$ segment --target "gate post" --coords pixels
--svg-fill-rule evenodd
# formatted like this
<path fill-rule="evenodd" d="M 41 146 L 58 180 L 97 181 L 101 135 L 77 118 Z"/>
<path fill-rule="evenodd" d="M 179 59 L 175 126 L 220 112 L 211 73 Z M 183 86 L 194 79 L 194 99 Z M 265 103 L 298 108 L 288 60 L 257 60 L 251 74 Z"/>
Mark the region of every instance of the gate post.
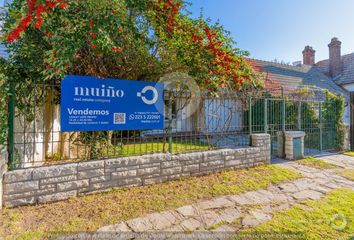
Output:
<path fill-rule="evenodd" d="M 300 129 L 301 131 L 302 126 L 301 125 L 301 121 L 302 123 L 301 118 L 302 117 L 301 114 L 302 103 L 300 100 L 298 103 L 298 114 L 297 119 L 298 123 L 297 121 L 298 126 L 297 126 L 299 131 Z"/>
<path fill-rule="evenodd" d="M 249 121 L 248 120 L 249 128 L 249 142 L 251 146 L 252 143 L 252 137 L 251 139 L 252 131 L 252 97 L 249 97 L 249 117 L 248 115 Z"/>
<path fill-rule="evenodd" d="M 15 86 L 13 80 L 11 79 L 10 81 L 8 103 L 8 140 L 7 144 L 8 156 L 8 168 L 12 171 L 15 167 L 14 145 L 14 131 L 15 101 Z"/>
<path fill-rule="evenodd" d="M 320 150 L 322 153 L 323 147 L 323 126 L 322 111 L 322 102 L 320 102 L 319 105 L 319 113 L 320 127 L 319 125 L 320 129 Z"/>
<path fill-rule="evenodd" d="M 283 96 L 282 105 L 282 130 L 285 134 L 286 128 L 286 102 L 284 97 Z"/>
<path fill-rule="evenodd" d="M 350 109 L 350 150 L 353 151 L 354 151 L 354 92 L 351 92 L 350 95 L 350 101 L 349 105 Z"/>
<path fill-rule="evenodd" d="M 268 100 L 266 97 L 264 100 L 264 132 L 267 133 L 268 133 Z"/>
<path fill-rule="evenodd" d="M 173 147 L 172 130 L 173 119 L 172 117 L 173 111 L 172 113 L 173 103 L 172 94 L 172 90 L 168 92 L 169 96 L 168 97 L 168 148 L 169 153 L 173 154 Z"/>

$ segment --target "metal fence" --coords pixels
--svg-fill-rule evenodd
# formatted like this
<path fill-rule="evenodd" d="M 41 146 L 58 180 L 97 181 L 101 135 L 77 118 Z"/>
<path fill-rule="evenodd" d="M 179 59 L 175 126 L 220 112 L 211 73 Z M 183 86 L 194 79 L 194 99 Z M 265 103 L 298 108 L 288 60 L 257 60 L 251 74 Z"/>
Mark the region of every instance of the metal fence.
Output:
<path fill-rule="evenodd" d="M 192 98 L 190 94 L 186 92 L 167 91 L 165 95 L 165 129 L 156 130 L 74 132 L 68 133 L 60 131 L 60 83 L 38 84 L 34 83 L 10 84 L 10 94 L 8 111 L 9 125 L 8 142 L 9 164 L 12 169 L 74 161 L 134 156 L 154 153 L 169 152 L 173 154 L 223 148 L 232 148 L 250 145 L 250 133 L 269 133 L 272 137 L 272 150 L 277 150 L 277 132 L 289 130 L 300 130 L 306 132 L 305 148 L 308 154 L 324 150 L 334 149 L 336 145 L 336 135 L 337 127 L 333 117 L 337 112 L 332 102 L 300 100 L 272 96 L 268 93 L 242 94 L 234 92 L 220 93 L 218 97 L 205 93 L 200 94 L 199 99 Z"/>
<path fill-rule="evenodd" d="M 251 112 L 249 118 L 251 122 L 250 133 L 270 133 L 272 140 L 272 154 L 276 155 L 278 148 L 278 144 L 277 133 L 281 131 L 303 131 L 306 133 L 305 140 L 305 155 L 312 155 L 324 151 L 336 150 L 341 143 L 338 136 L 340 129 L 339 130 L 340 123 L 336 121 L 335 116 L 339 114 L 340 110 L 338 106 L 333 102 L 325 101 L 286 99 L 288 98 L 250 98 L 250 104 Z"/>

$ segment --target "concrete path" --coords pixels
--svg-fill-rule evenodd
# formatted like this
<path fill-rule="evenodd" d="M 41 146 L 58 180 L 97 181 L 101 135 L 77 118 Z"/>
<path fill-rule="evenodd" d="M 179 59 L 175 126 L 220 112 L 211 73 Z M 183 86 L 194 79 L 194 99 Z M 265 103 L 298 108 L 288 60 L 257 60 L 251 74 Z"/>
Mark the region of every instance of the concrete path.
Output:
<path fill-rule="evenodd" d="M 277 160 L 275 164 L 279 166 L 300 172 L 305 177 L 300 179 L 267 188 L 238 195 L 223 196 L 189 205 L 170 211 L 155 213 L 110 226 L 104 227 L 98 230 L 93 239 L 188 239 L 228 239 L 240 230 L 254 227 L 272 219 L 274 213 L 285 210 L 308 199 L 317 200 L 331 190 L 344 187 L 354 189 L 354 182 L 337 175 L 335 169 L 322 171 L 304 166 L 293 162 L 288 162 L 281 160 Z M 354 157 L 350 157 L 342 155 L 333 155 L 320 158 L 344 168 L 353 168 L 354 164 Z"/>
<path fill-rule="evenodd" d="M 340 167 L 350 169 L 354 169 L 354 158 L 353 156 L 349 156 L 342 154 L 325 154 L 317 157 L 325 161 L 331 163 Z"/>

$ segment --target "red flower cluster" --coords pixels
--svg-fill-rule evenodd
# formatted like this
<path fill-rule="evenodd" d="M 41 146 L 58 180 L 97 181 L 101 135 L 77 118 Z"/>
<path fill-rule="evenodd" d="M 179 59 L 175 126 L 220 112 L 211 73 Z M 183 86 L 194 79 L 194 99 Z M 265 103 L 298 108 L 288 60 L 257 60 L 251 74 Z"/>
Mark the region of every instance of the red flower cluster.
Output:
<path fill-rule="evenodd" d="M 176 17 L 178 14 L 181 8 L 181 4 L 178 2 L 174 3 L 173 1 L 169 0 L 159 0 L 159 6 L 153 6 L 156 12 L 157 10 L 159 16 L 163 16 L 162 19 L 159 19 L 163 24 L 165 28 L 164 30 L 168 32 L 168 36 L 172 36 L 172 34 L 176 28 L 177 24 Z"/>
<path fill-rule="evenodd" d="M 208 41 L 206 48 L 213 53 L 214 62 L 218 65 L 217 66 L 215 72 L 233 80 L 236 84 L 242 84 L 245 79 L 236 74 L 235 70 L 239 69 L 240 65 L 240 63 L 233 56 L 233 54 L 231 54 L 222 49 L 221 47 L 223 43 L 222 42 L 217 40 L 217 35 L 216 33 L 212 33 L 210 29 L 205 27 L 204 31 Z M 225 82 L 222 82 L 221 85 L 225 85 Z"/>
<path fill-rule="evenodd" d="M 9 34 L 6 39 L 7 42 L 12 42 L 16 40 L 20 37 L 21 33 L 25 31 L 29 26 L 35 18 L 35 28 L 40 29 L 43 23 L 43 18 L 42 14 L 45 12 L 49 12 L 53 10 L 55 6 L 55 4 L 54 0 L 49 0 L 47 1 L 43 4 L 37 4 L 38 0 L 26 0 L 28 6 L 28 10 L 26 16 L 22 19 L 17 27 L 13 30 Z M 58 3 L 60 8 L 67 8 L 68 6 L 67 4 L 62 2 L 62 0 L 57 0 Z"/>
<path fill-rule="evenodd" d="M 43 5 L 41 4 L 39 4 L 36 10 L 36 18 L 37 16 L 35 26 L 38 29 L 40 29 L 41 25 L 42 25 L 43 21 L 42 13 L 45 12 L 45 9 Z"/>
<path fill-rule="evenodd" d="M 118 48 L 114 47 L 113 46 L 111 50 L 115 52 L 120 53 L 124 50 L 123 49 L 119 47 Z"/>

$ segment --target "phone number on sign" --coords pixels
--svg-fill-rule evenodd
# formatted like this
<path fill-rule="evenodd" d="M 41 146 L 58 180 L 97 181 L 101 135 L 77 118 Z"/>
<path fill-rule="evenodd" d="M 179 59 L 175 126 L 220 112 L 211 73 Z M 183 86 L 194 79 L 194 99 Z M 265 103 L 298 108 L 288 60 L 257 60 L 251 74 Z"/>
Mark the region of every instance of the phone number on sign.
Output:
<path fill-rule="evenodd" d="M 159 120 L 161 119 L 161 115 L 148 115 L 132 114 L 130 115 L 129 116 L 129 120 Z"/>

